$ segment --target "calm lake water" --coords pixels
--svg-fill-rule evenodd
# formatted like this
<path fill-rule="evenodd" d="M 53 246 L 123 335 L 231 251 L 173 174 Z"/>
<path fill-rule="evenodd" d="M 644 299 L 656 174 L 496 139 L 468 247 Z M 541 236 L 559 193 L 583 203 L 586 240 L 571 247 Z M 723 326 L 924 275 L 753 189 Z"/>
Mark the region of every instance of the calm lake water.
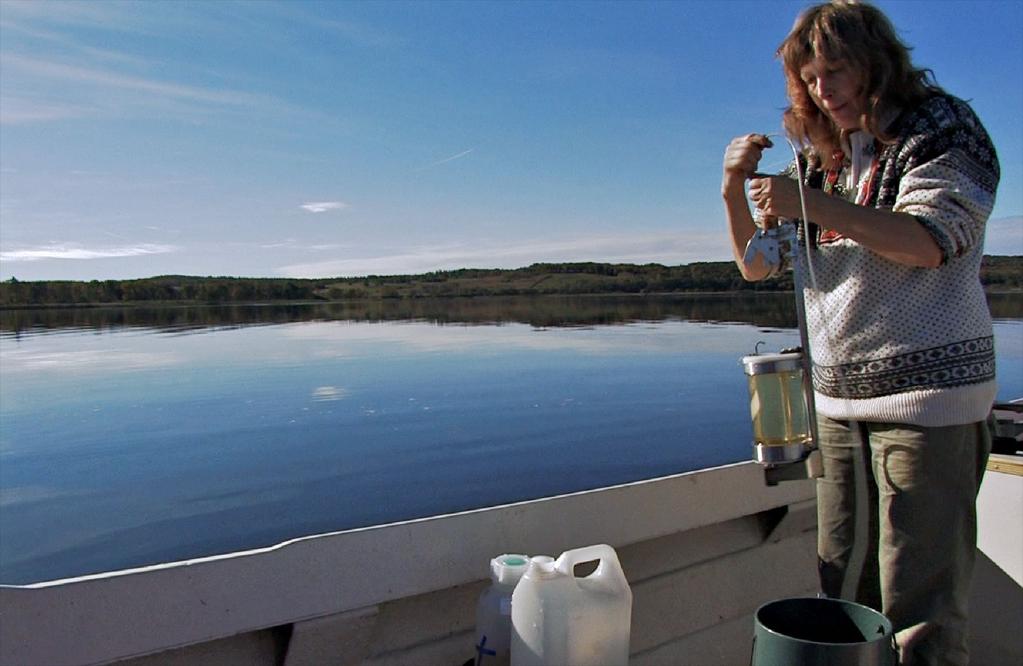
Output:
<path fill-rule="evenodd" d="M 751 458 L 747 388 L 739 360 L 761 340 L 765 351 L 798 345 L 790 294 L 751 297 L 507 298 L 320 306 L 6 311 L 0 318 L 0 583 L 18 584 L 270 545 L 294 537 L 493 505 L 671 474 Z M 994 302 L 1001 400 L 1023 396 L 1023 319 L 1018 298 Z"/>

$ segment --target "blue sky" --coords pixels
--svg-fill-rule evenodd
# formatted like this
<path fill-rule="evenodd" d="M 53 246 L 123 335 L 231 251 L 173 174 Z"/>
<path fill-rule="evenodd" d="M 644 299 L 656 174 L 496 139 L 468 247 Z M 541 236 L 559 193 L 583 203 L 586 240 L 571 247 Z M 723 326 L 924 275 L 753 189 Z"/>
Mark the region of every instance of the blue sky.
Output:
<path fill-rule="evenodd" d="M 419 272 L 464 267 L 519 267 L 538 261 L 611 261 L 676 264 L 730 258 L 718 192 L 722 151 L 731 137 L 751 131 L 778 131 L 785 101 L 781 71 L 772 54 L 805 2 L 373 2 L 0 2 L 0 279 L 107 279 L 169 274 L 318 277 Z M 879 2 L 914 49 L 916 64 L 932 68 L 947 90 L 971 100 L 998 146 L 1004 173 L 987 238 L 987 253 L 1023 255 L 1023 2 Z M 762 167 L 781 168 L 787 148 L 768 151 Z"/>

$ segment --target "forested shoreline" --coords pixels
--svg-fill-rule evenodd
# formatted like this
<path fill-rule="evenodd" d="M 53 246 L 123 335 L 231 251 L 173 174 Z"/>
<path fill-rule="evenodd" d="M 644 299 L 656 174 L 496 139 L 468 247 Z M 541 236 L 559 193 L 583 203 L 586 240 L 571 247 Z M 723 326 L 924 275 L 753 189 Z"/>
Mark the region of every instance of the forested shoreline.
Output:
<path fill-rule="evenodd" d="M 20 281 L 15 278 L 0 283 L 0 307 L 80 306 L 145 303 L 212 304 L 294 302 L 332 302 L 362 300 L 493 296 L 778 291 L 792 291 L 791 274 L 755 284 L 744 281 L 733 262 L 702 262 L 676 266 L 579 262 L 575 263 L 539 263 L 520 269 L 462 269 L 421 274 L 318 279 L 166 276 L 129 280 L 57 281 Z M 980 279 L 988 292 L 1023 292 L 1023 256 L 985 256 Z"/>

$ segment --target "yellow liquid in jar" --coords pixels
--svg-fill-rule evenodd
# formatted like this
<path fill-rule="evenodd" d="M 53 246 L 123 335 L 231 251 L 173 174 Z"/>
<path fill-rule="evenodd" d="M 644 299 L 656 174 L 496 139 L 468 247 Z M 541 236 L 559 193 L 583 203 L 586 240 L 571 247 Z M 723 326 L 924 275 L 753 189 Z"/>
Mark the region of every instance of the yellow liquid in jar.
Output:
<path fill-rule="evenodd" d="M 785 446 L 793 444 L 809 442 L 811 440 L 806 402 L 803 392 L 802 372 L 798 370 L 748 376 L 751 399 L 751 412 L 755 442 L 767 446 Z"/>

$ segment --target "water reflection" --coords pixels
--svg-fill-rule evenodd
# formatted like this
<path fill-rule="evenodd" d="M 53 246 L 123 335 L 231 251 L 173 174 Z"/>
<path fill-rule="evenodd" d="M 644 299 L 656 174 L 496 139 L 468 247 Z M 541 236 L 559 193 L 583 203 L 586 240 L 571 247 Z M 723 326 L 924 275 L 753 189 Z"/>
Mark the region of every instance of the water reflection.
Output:
<path fill-rule="evenodd" d="M 330 305 L 7 311 L 0 314 L 0 583 L 21 583 L 264 546 L 300 536 L 517 501 L 749 459 L 750 431 L 746 381 L 737 360 L 762 339 L 767 350 L 796 343 L 791 294 L 761 294 L 750 296 L 560 297 L 401 301 Z M 996 324 L 1001 398 L 1023 395 L 1023 320 Z"/>
<path fill-rule="evenodd" d="M 320 304 L 250 305 L 192 307 L 171 306 L 163 307 L 72 308 L 18 309 L 0 311 L 0 335 L 7 337 L 29 334 L 132 328 L 144 328 L 170 334 L 183 334 L 248 326 L 314 321 L 351 321 L 368 322 L 412 320 L 440 324 L 484 324 L 523 323 L 538 328 L 576 326 L 594 326 L 641 321 L 664 321 L 670 319 L 748 323 L 766 327 L 787 328 L 796 325 L 792 294 L 763 293 L 754 295 L 733 295 L 585 296 L 536 296 L 364 301 Z"/>
<path fill-rule="evenodd" d="M 760 338 L 779 348 L 795 339 L 794 331 L 674 320 L 609 326 L 544 327 L 507 322 L 487 326 L 420 321 L 345 321 L 296 321 L 278 325 L 221 327 L 207 335 L 164 335 L 128 328 L 63 335 L 29 335 L 0 343 L 0 488 L 0 583 L 20 583 L 270 545 L 293 537 L 518 501 L 731 462 L 748 455 L 748 421 L 744 379 L 736 359 Z M 144 353 L 157 363 L 139 368 Z"/>
<path fill-rule="evenodd" d="M 364 301 L 310 304 L 268 304 L 264 305 L 62 308 L 18 309 L 0 310 L 0 338 L 45 333 L 71 333 L 124 328 L 141 328 L 174 335 L 207 332 L 242 327 L 313 321 L 346 321 L 373 322 L 414 320 L 438 324 L 484 325 L 508 323 L 523 323 L 537 328 L 595 326 L 644 321 L 686 320 L 691 321 L 745 323 L 767 328 L 791 328 L 796 326 L 794 301 L 791 293 L 762 292 L 753 294 L 687 294 L 599 296 L 524 296 Z M 991 311 L 996 319 L 1023 319 L 1023 293 L 988 294 Z"/>

